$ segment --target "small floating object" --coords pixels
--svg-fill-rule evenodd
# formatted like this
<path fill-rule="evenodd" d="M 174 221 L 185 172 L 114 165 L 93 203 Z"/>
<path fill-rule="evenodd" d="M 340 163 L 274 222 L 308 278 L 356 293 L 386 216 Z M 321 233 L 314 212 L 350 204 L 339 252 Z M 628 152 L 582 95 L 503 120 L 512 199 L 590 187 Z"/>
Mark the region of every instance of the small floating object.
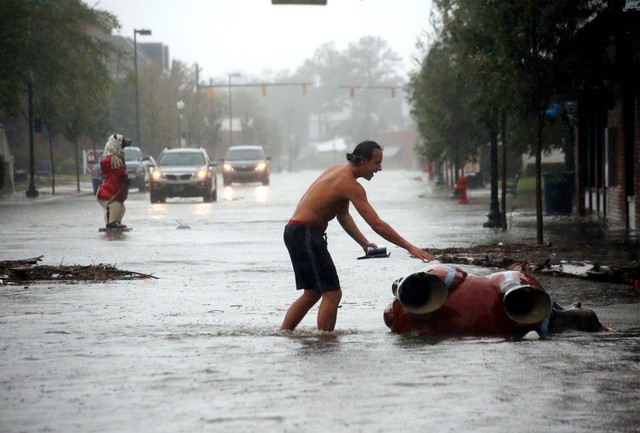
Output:
<path fill-rule="evenodd" d="M 390 253 L 387 253 L 387 251 L 386 246 L 380 246 L 375 248 L 373 247 L 368 247 L 367 250 L 366 255 L 361 257 L 358 257 L 358 260 L 362 259 L 379 258 L 386 258 L 390 256 Z"/>
<path fill-rule="evenodd" d="M 179 229 L 191 229 L 191 227 L 182 223 L 182 222 L 178 220 L 174 220 L 180 225 L 176 228 Z"/>

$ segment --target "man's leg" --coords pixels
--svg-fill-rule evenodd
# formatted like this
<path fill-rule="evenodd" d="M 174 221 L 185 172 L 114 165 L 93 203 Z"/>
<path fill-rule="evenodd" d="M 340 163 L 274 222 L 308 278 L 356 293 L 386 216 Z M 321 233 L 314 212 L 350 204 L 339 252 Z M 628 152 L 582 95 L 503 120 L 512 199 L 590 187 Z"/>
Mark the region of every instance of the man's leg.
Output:
<path fill-rule="evenodd" d="M 303 293 L 289 308 L 286 314 L 283 322 L 280 328 L 280 331 L 287 330 L 293 330 L 301 321 L 305 316 L 311 307 L 317 303 L 321 296 L 315 290 L 305 289 Z"/>
<path fill-rule="evenodd" d="M 341 289 L 333 291 L 330 291 L 322 293 L 322 301 L 319 308 L 317 321 L 318 329 L 322 331 L 332 331 L 334 330 L 337 318 L 337 313 L 342 294 Z"/>

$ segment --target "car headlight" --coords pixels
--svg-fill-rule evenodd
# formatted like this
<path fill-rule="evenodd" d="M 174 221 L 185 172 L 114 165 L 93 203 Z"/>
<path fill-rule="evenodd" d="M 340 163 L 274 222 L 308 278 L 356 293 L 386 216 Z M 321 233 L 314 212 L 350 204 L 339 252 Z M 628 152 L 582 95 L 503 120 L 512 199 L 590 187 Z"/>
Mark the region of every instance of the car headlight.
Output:
<path fill-rule="evenodd" d="M 158 169 L 154 169 L 151 173 L 151 178 L 154 180 L 158 180 L 162 178 L 163 177 L 162 172 Z"/>
<path fill-rule="evenodd" d="M 226 162 L 223 166 L 223 170 L 229 172 L 234 171 L 233 166 L 231 164 L 227 163 Z"/>
<path fill-rule="evenodd" d="M 198 170 L 196 173 L 196 177 L 200 179 L 204 179 L 208 177 L 208 170 Z"/>
<path fill-rule="evenodd" d="M 263 171 L 265 170 L 267 165 L 266 164 L 265 162 L 261 162 L 259 163 L 258 163 L 255 169 L 257 171 Z"/>

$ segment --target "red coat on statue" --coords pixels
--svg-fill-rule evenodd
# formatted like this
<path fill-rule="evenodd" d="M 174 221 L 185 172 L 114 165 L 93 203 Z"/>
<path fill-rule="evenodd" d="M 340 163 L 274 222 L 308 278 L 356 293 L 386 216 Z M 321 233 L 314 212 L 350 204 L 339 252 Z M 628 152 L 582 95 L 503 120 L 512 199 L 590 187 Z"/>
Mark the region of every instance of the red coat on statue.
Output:
<path fill-rule="evenodd" d="M 101 159 L 100 164 L 102 172 L 105 178 L 99 188 L 97 194 L 98 200 L 102 200 L 124 202 L 128 196 L 128 177 L 125 164 L 121 157 L 114 155 L 107 155 Z"/>

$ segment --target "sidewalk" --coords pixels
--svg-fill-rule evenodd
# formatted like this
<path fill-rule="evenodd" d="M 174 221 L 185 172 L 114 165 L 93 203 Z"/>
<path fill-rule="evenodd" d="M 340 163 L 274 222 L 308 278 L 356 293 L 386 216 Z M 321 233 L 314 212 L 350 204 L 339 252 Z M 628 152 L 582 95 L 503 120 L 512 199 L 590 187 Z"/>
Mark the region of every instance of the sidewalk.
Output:
<path fill-rule="evenodd" d="M 51 185 L 36 186 L 36 190 L 38 193 L 38 197 L 27 197 L 26 191 L 19 191 L 12 193 L 0 194 L 0 206 L 7 203 L 11 204 L 30 203 L 48 201 L 54 200 L 62 198 L 93 195 L 93 188 L 91 182 L 81 181 L 80 184 L 80 191 L 78 191 L 77 185 L 74 181 L 73 185 L 68 183 L 55 186 L 55 195 L 52 194 L 52 189 Z"/>
<path fill-rule="evenodd" d="M 507 195 L 507 231 L 497 228 L 487 228 L 482 225 L 488 221 L 491 199 L 490 188 L 468 189 L 469 204 L 459 204 L 456 200 L 451 198 L 451 191 L 444 187 L 430 185 L 427 195 L 440 201 L 446 209 L 447 219 L 455 233 L 448 235 L 454 238 L 452 246 L 467 247 L 482 245 L 510 244 L 516 246 L 520 244 L 537 245 L 537 221 L 534 197 L 530 194 Z M 543 208 L 543 245 L 563 246 L 563 253 L 555 259 L 586 260 L 608 262 L 640 262 L 640 233 L 636 231 L 628 231 L 624 228 L 612 227 L 604 220 L 600 219 L 595 215 L 580 216 L 575 214 L 567 215 L 547 215 Z"/>

